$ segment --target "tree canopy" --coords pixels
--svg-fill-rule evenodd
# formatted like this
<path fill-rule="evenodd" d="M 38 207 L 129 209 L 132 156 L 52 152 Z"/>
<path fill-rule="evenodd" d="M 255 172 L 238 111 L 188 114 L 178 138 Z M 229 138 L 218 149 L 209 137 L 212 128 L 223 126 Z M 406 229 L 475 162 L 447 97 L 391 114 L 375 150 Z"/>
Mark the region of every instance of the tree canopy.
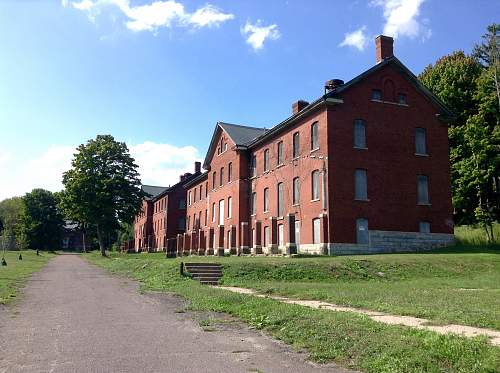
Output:
<path fill-rule="evenodd" d="M 3 233 L 0 232 L 3 236 L 3 243 L 6 247 L 6 249 L 12 250 L 17 249 L 21 249 L 24 244 L 24 237 L 21 223 L 24 209 L 24 205 L 21 197 L 13 197 L 0 201 L 0 222 L 3 223 Z"/>
<path fill-rule="evenodd" d="M 455 112 L 456 120 L 449 128 L 453 202 L 455 209 L 455 222 L 461 224 L 479 223 L 484 226 L 490 241 L 494 240 L 492 223 L 499 220 L 500 214 L 499 196 L 500 188 L 500 97 L 498 83 L 498 34 L 497 36 L 498 25 L 490 25 L 482 43 L 476 46 L 472 55 L 467 55 L 460 50 L 438 60 L 434 65 L 430 65 L 418 76 L 423 83 Z"/>
<path fill-rule="evenodd" d="M 101 254 L 106 256 L 105 235 L 110 234 L 120 227 L 120 224 L 133 222 L 134 218 L 139 211 L 144 197 L 136 165 L 125 143 L 116 141 L 111 135 L 98 135 L 97 137 L 78 147 L 73 159 L 71 169 L 64 173 L 63 178 L 64 190 L 61 197 L 61 203 L 66 213 L 69 218 L 82 224 L 95 227 L 99 243 Z"/>
<path fill-rule="evenodd" d="M 61 240 L 61 236 L 64 222 L 61 214 L 58 208 L 56 198 L 52 192 L 42 189 L 35 189 L 31 192 L 26 194 L 22 199 L 24 206 L 24 212 L 22 218 L 22 227 L 26 240 L 27 245 L 29 249 L 53 250 L 59 248 Z"/>

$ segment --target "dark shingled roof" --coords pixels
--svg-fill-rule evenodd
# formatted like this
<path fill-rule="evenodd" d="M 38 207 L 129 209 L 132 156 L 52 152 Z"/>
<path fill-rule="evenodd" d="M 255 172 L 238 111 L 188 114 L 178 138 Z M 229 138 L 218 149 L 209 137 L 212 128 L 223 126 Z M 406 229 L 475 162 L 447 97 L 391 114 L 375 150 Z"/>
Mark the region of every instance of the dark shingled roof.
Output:
<path fill-rule="evenodd" d="M 146 200 L 152 199 L 169 188 L 168 187 L 156 186 L 147 185 L 143 185 L 141 186 L 142 190 L 147 194 Z"/>
<path fill-rule="evenodd" d="M 261 128 L 245 126 L 227 123 L 219 122 L 218 125 L 226 131 L 230 138 L 234 141 L 237 146 L 246 144 L 267 132 L 267 128 Z"/>

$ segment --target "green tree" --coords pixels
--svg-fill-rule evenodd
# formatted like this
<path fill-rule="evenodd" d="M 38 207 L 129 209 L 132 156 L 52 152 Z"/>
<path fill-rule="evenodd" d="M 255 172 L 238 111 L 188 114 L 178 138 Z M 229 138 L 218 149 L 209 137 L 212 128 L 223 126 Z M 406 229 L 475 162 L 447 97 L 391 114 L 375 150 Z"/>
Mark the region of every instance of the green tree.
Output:
<path fill-rule="evenodd" d="M 0 218 L 3 222 L 4 229 L 3 238 L 6 249 L 12 250 L 21 249 L 25 243 L 22 226 L 23 202 L 21 197 L 13 197 L 0 201 Z"/>
<path fill-rule="evenodd" d="M 28 193 L 22 198 L 24 206 L 24 213 L 22 218 L 23 226 L 23 230 L 26 238 L 27 246 L 32 249 L 51 250 L 57 249 L 60 245 L 61 241 L 61 236 L 63 225 L 63 218 L 58 208 L 56 198 L 52 192 L 42 189 L 34 189 L 32 192 Z"/>
<path fill-rule="evenodd" d="M 111 135 L 100 135 L 84 144 L 80 145 L 72 161 L 72 168 L 63 174 L 63 183 L 65 187 L 61 197 L 61 202 L 68 217 L 73 220 L 91 227 L 95 228 L 101 253 L 106 256 L 106 240 L 109 246 L 109 237 L 114 236 L 122 223 L 131 223 L 140 209 L 144 195 L 141 189 L 141 183 L 137 169 L 138 167 L 134 162 L 125 143 L 116 141 Z"/>
<path fill-rule="evenodd" d="M 444 57 L 437 61 L 435 65 L 428 66 L 419 77 L 422 82 L 448 105 L 457 114 L 457 119 L 450 127 L 450 155 L 452 174 L 452 188 L 456 222 L 462 224 L 479 223 L 484 227 L 489 242 L 494 240 L 492 225 L 500 216 L 499 196 L 500 186 L 500 140 L 500 122 L 499 117 L 500 96 L 498 82 L 498 25 L 490 25 L 487 34 L 483 36 L 483 43 L 476 46 L 471 57 L 460 51 Z"/>

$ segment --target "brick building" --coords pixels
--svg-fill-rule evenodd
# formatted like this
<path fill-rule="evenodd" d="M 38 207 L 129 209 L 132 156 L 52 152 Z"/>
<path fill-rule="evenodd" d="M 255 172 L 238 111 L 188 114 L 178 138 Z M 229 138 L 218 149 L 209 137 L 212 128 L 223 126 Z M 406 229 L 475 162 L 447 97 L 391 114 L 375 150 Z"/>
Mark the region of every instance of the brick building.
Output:
<path fill-rule="evenodd" d="M 185 232 L 186 226 L 186 189 L 184 185 L 201 174 L 201 162 L 195 162 L 195 170 L 194 174 L 188 173 L 181 175 L 179 182 L 172 186 L 167 187 L 143 185 L 142 188 L 147 195 L 141 211 L 137 216 L 134 222 L 134 249 L 136 252 L 141 251 L 175 251 L 177 246 L 176 241 L 177 235 Z"/>
<path fill-rule="evenodd" d="M 270 129 L 249 127 L 219 122 L 215 128 L 203 166 L 206 172 L 192 178 L 184 184 L 187 190 L 186 232 L 177 234 L 177 253 L 220 254 L 225 252 L 242 253 L 312 253 L 335 254 L 418 250 L 453 243 L 453 226 L 448 149 L 448 123 L 453 115 L 436 97 L 420 84 L 417 78 L 393 55 L 393 38 L 378 36 L 376 40 L 376 65 L 346 83 L 337 79 L 327 81 L 323 96 L 311 103 L 301 100 L 292 104 L 292 115 Z"/>

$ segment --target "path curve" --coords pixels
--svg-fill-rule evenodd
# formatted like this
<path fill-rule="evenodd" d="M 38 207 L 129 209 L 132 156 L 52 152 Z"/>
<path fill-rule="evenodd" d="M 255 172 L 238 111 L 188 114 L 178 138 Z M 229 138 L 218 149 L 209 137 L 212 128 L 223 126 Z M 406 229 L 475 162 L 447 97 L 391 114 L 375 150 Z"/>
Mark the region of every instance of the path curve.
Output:
<path fill-rule="evenodd" d="M 141 295 L 131 281 L 110 276 L 101 269 L 89 264 L 78 255 L 59 255 L 50 261 L 44 269 L 32 277 L 19 304 L 0 315 L 0 372 L 176 372 L 288 372 L 347 372 L 334 365 L 321 366 L 308 362 L 305 355 L 291 351 L 288 347 L 244 326 L 212 332 L 204 331 L 188 314 L 176 313 L 184 304 L 179 298 L 168 295 Z"/>

